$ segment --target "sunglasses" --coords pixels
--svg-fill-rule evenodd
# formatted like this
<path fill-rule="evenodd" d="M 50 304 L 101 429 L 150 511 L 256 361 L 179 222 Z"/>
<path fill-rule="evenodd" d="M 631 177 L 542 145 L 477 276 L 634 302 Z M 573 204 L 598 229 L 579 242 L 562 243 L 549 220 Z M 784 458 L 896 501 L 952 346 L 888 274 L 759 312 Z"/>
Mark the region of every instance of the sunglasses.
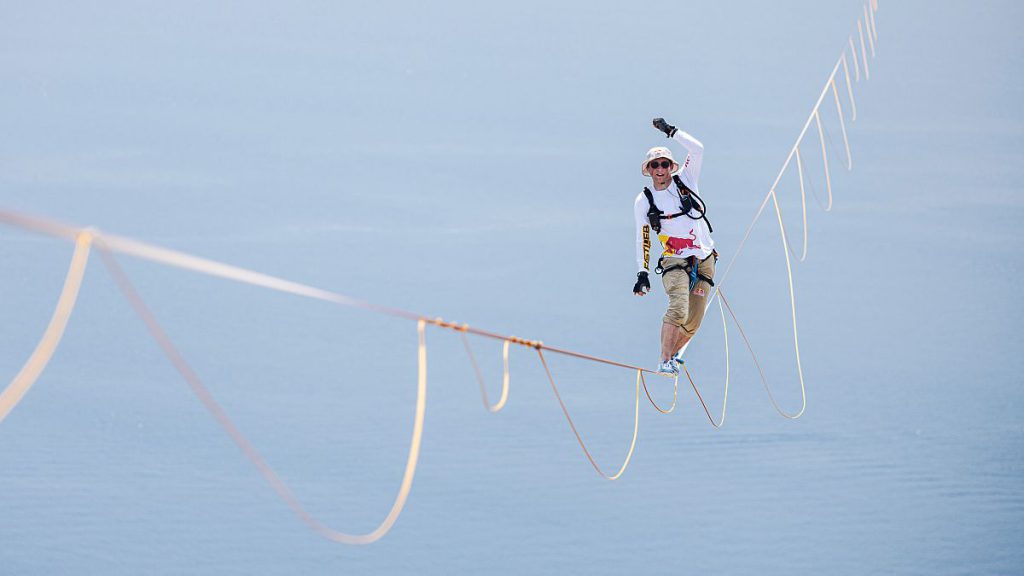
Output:
<path fill-rule="evenodd" d="M 672 166 L 672 162 L 665 160 L 660 162 L 656 161 L 651 161 L 648 165 L 650 169 L 664 168 L 668 168 Z"/>

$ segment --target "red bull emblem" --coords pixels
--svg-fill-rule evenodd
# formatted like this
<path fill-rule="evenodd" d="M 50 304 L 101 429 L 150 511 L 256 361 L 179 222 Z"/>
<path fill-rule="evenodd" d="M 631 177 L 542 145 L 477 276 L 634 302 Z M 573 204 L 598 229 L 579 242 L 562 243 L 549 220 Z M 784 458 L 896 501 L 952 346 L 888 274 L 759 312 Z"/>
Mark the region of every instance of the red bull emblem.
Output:
<path fill-rule="evenodd" d="M 680 254 L 684 251 L 690 249 L 698 251 L 702 250 L 702 247 L 696 243 L 696 236 L 692 228 L 688 238 L 668 237 L 665 243 L 666 253 L 670 253 L 676 255 Z"/>

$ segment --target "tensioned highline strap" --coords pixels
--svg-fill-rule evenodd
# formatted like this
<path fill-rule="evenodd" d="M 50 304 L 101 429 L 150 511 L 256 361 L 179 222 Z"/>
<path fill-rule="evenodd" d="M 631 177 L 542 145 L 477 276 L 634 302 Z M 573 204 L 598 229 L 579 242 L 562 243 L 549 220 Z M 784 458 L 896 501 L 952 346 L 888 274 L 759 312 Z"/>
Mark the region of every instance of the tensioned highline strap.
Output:
<path fill-rule="evenodd" d="M 618 479 L 627 468 L 638 437 L 639 405 L 639 388 L 643 372 L 654 373 L 644 368 L 546 345 L 541 342 L 479 330 L 470 326 L 367 303 L 331 292 L 124 238 L 105 234 L 93 229 L 79 229 L 51 221 L 0 210 L 0 222 L 58 237 L 75 239 L 76 247 L 63 289 L 50 324 L 24 367 L 0 394 L 0 423 L 10 413 L 36 381 L 55 351 L 75 305 L 75 300 L 82 282 L 90 247 L 97 246 L 108 272 L 169 360 L 187 382 L 191 390 L 284 502 L 312 529 L 330 540 L 348 544 L 367 544 L 376 541 L 388 532 L 399 516 L 409 495 L 417 466 L 422 437 L 427 387 L 425 326 L 430 325 L 459 332 L 480 379 L 485 408 L 493 412 L 499 411 L 507 401 L 509 379 L 508 350 L 510 343 L 535 348 L 566 419 L 588 461 L 601 476 L 610 480 Z M 117 262 L 114 252 L 121 252 L 164 264 L 267 288 L 344 305 L 361 307 L 385 314 L 415 320 L 419 339 L 417 397 L 412 437 L 402 482 L 391 509 L 376 529 L 364 534 L 350 534 L 328 527 L 309 513 L 280 477 L 229 417 L 171 341 Z M 580 434 L 560 394 L 541 350 L 637 371 L 633 432 L 628 453 L 615 475 L 605 473 L 597 463 Z M 502 340 L 505 372 L 501 399 L 493 406 L 488 402 L 476 362 L 465 338 L 466 333 Z"/>
<path fill-rule="evenodd" d="M 821 108 L 830 89 L 833 95 L 845 147 L 847 170 L 852 170 L 852 160 L 843 112 L 835 79 L 842 67 L 851 109 L 851 121 L 856 120 L 857 116 L 848 61 L 852 59 L 855 66 L 855 81 L 860 82 L 858 54 L 851 34 L 831 72 L 825 82 L 820 94 L 776 178 L 747 228 L 744 235 L 709 300 L 706 307 L 710 307 L 717 297 L 725 296 L 721 289 L 744 248 L 755 226 L 770 201 L 775 209 L 786 267 L 796 368 L 800 387 L 801 403 L 799 410 L 795 412 L 784 411 L 776 400 L 761 369 L 760 364 L 735 315 L 731 315 L 745 340 L 771 402 L 776 411 L 785 418 L 796 419 L 802 415 L 807 406 L 806 387 L 800 354 L 798 327 L 796 315 L 795 292 L 790 255 L 794 254 L 778 201 L 777 187 L 792 161 L 796 160 L 800 189 L 804 244 L 798 261 L 804 261 L 807 253 L 807 214 L 804 187 L 805 176 L 800 154 L 800 147 L 813 120 L 816 125 L 820 142 L 828 201 L 825 211 L 830 211 L 832 206 L 832 188 L 821 113 Z M 872 43 L 872 58 L 875 54 L 874 44 L 877 40 L 877 31 L 875 27 L 875 14 L 878 8 L 877 0 L 870 0 L 864 5 L 869 39 Z M 865 79 L 869 79 L 862 20 L 858 19 L 857 28 L 860 33 L 860 55 L 865 73 Z M 723 422 L 728 393 L 728 374 L 727 370 L 722 418 Z M 686 352 L 689 342 L 679 352 Z"/>

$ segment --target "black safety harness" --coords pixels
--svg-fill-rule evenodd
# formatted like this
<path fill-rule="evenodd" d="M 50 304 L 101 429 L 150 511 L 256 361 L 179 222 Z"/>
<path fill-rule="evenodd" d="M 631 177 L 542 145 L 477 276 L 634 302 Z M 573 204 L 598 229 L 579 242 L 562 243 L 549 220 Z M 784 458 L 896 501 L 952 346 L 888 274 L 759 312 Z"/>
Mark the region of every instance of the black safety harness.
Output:
<path fill-rule="evenodd" d="M 713 287 L 715 283 L 713 279 L 699 272 L 699 262 L 703 262 L 712 257 L 718 260 L 718 254 L 716 250 L 713 250 L 711 255 L 699 261 L 696 256 L 691 256 L 685 259 L 685 264 L 673 264 L 666 268 L 662 267 L 663 257 L 659 258 L 658 263 L 655 269 L 655 273 L 663 275 L 678 269 L 684 270 L 689 275 L 689 289 L 692 290 L 698 281 L 703 280 Z"/>
<path fill-rule="evenodd" d="M 713 228 L 706 216 L 706 206 L 704 202 L 694 191 L 684 184 L 678 175 L 673 175 L 673 180 L 676 185 L 680 203 L 680 212 L 672 214 L 666 214 L 657 208 L 653 198 L 653 194 L 649 188 L 645 187 L 643 192 L 649 202 L 648 219 L 653 230 L 658 234 L 661 230 L 661 221 L 672 219 L 682 216 L 695 220 L 703 219 L 707 224 L 710 232 L 713 232 Z M 690 211 L 697 211 L 697 216 L 690 215 Z"/>
<path fill-rule="evenodd" d="M 661 221 L 685 216 L 693 220 L 703 220 L 707 223 L 709 232 L 713 232 L 712 226 L 706 215 L 706 204 L 694 191 L 684 184 L 678 175 L 673 175 L 673 180 L 676 185 L 680 203 L 680 212 L 672 214 L 666 214 L 657 208 L 651 190 L 645 186 L 643 192 L 649 203 L 648 218 L 651 228 L 658 234 L 661 230 Z M 713 279 L 699 273 L 699 263 L 696 256 L 691 256 L 685 260 L 686 264 L 674 264 L 666 268 L 662 267 L 663 257 L 659 258 L 655 273 L 663 275 L 671 271 L 679 269 L 686 271 L 690 278 L 689 286 L 691 291 L 699 279 L 706 281 L 710 286 L 714 286 Z M 711 255 L 700 261 L 705 261 L 713 256 L 717 262 L 718 256 L 717 251 L 713 251 Z M 696 212 L 696 216 L 690 214 Z"/>

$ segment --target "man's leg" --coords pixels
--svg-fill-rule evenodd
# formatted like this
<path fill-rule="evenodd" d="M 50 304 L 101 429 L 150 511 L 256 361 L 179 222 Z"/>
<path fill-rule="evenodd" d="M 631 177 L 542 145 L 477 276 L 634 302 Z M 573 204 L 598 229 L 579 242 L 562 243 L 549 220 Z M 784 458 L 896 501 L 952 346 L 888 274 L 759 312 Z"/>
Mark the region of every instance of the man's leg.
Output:
<path fill-rule="evenodd" d="M 685 336 L 680 327 L 668 322 L 663 322 L 661 334 L 661 362 L 667 361 L 682 345 L 677 345 L 681 336 Z"/>
<path fill-rule="evenodd" d="M 684 346 L 690 341 L 691 335 L 686 332 L 685 329 L 679 329 L 677 334 L 677 338 L 672 346 L 672 350 L 671 354 L 673 355 L 677 353 Z"/>
<path fill-rule="evenodd" d="M 699 280 L 688 295 L 688 317 L 681 327 L 680 333 L 681 337 L 677 350 L 687 343 L 695 334 L 701 325 L 712 288 L 710 284 L 703 280 Z M 716 261 L 712 256 L 699 263 L 699 274 L 714 279 Z"/>
<path fill-rule="evenodd" d="M 666 361 L 678 350 L 677 343 L 682 336 L 682 326 L 686 323 L 689 313 L 689 276 L 684 270 L 676 269 L 662 275 L 664 289 L 669 299 L 668 308 L 664 317 L 661 332 L 661 362 Z M 666 268 L 672 266 L 677 259 L 667 258 L 661 264 Z"/>

